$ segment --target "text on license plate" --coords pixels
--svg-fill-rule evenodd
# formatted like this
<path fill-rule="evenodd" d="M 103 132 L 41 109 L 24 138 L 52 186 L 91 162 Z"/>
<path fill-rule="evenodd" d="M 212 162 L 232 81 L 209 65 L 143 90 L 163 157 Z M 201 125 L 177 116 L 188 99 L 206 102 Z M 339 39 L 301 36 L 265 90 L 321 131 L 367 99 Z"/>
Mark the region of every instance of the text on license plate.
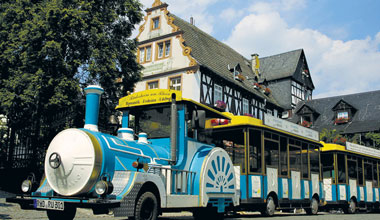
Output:
<path fill-rule="evenodd" d="M 34 202 L 34 207 L 37 208 L 44 209 L 61 210 L 63 211 L 64 209 L 64 202 L 62 201 L 51 200 L 35 199 Z"/>

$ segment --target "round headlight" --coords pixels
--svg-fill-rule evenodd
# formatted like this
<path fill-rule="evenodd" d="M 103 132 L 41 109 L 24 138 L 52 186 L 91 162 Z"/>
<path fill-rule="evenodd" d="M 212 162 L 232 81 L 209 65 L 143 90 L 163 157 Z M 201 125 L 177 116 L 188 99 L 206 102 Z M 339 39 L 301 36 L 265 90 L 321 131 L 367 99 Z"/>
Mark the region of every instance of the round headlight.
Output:
<path fill-rule="evenodd" d="M 99 195 L 104 195 L 109 194 L 113 191 L 113 187 L 112 183 L 108 182 L 104 180 L 100 180 L 102 181 L 98 181 L 95 186 L 95 192 Z"/>
<path fill-rule="evenodd" d="M 30 193 L 32 188 L 32 184 L 31 180 L 24 180 L 22 183 L 21 188 L 22 192 L 26 193 Z"/>
<path fill-rule="evenodd" d="M 102 181 L 97 182 L 95 188 L 95 192 L 99 195 L 104 195 L 107 191 L 107 187 L 108 185 L 106 181 L 100 180 Z"/>

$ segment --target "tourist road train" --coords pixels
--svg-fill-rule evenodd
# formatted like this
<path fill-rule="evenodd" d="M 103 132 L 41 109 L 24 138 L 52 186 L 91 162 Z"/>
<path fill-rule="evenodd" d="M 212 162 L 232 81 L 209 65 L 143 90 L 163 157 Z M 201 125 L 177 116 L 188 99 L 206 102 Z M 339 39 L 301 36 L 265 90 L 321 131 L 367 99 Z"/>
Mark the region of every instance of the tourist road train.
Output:
<path fill-rule="evenodd" d="M 347 147 L 320 142 L 318 132 L 266 114 L 262 121 L 249 116 L 236 116 L 229 113 L 218 111 L 210 107 L 182 97 L 181 91 L 157 89 L 134 93 L 120 99 L 117 108 L 122 113 L 121 124 L 116 137 L 98 131 L 99 102 L 103 89 L 98 86 L 90 86 L 85 89 L 86 97 L 86 112 L 84 128 L 71 128 L 58 133 L 51 142 L 47 150 L 44 165 L 44 176 L 40 182 L 30 176 L 22 184 L 21 188 L 23 193 L 6 201 L 20 204 L 22 209 L 46 210 L 49 219 L 74 219 L 77 208 L 91 208 L 94 214 L 112 214 L 117 217 L 127 217 L 133 219 L 155 219 L 164 212 L 183 211 L 192 211 L 195 219 L 209 217 L 222 218 L 225 213 L 244 210 L 260 211 L 263 215 L 272 216 L 276 210 L 292 211 L 296 208 L 303 208 L 307 214 L 317 214 L 319 209 L 342 208 L 346 213 L 353 213 L 360 209 L 379 210 L 379 176 L 380 152 L 349 143 Z"/>

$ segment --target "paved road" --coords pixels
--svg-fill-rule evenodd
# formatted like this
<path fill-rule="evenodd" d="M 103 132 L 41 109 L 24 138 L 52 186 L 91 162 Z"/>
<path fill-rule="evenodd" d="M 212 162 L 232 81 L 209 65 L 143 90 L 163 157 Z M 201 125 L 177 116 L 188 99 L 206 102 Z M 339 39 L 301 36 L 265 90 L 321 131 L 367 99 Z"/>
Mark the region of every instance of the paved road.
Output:
<path fill-rule="evenodd" d="M 303 213 L 292 214 L 288 213 L 282 213 L 278 212 L 275 217 L 269 218 L 264 218 L 257 212 L 252 213 L 242 213 L 238 216 L 233 216 L 227 217 L 224 219 L 233 220 L 250 220 L 252 219 L 257 220 L 261 219 L 272 220 L 301 220 L 305 219 L 310 220 L 349 220 L 380 219 L 380 214 L 364 214 L 364 213 L 352 215 L 338 214 L 325 213 L 321 213 L 316 216 L 308 216 Z M 5 197 L 10 195 L 0 191 L 0 219 L 16 219 L 20 220 L 29 219 L 47 219 L 46 212 L 42 211 L 24 210 L 20 209 L 19 205 L 5 202 Z M 124 220 L 127 218 L 115 218 L 109 215 L 100 215 L 94 216 L 91 210 L 83 209 L 78 209 L 75 219 L 80 220 L 89 220 L 93 219 L 106 220 Z M 162 220 L 192 220 L 192 214 L 188 212 L 183 212 L 181 213 L 166 213 L 158 219 Z"/>

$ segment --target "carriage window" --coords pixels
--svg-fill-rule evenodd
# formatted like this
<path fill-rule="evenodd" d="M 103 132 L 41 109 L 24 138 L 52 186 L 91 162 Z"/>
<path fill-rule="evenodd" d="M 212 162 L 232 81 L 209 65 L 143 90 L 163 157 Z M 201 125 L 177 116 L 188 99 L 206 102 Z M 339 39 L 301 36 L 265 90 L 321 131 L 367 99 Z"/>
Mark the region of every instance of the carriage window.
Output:
<path fill-rule="evenodd" d="M 337 155 L 338 163 L 337 161 L 338 165 L 338 183 L 346 183 L 346 174 L 345 159 L 345 155 L 341 154 L 339 154 Z"/>
<path fill-rule="evenodd" d="M 301 163 L 301 149 L 299 147 L 291 146 L 290 144 L 289 149 L 289 165 L 291 170 L 296 170 L 300 171 Z"/>
<path fill-rule="evenodd" d="M 334 183 L 335 178 L 334 165 L 334 163 L 333 154 L 330 153 L 326 154 L 321 155 L 322 168 L 323 174 L 323 178 L 332 178 Z"/>
<path fill-rule="evenodd" d="M 314 147 L 310 149 L 309 148 L 310 165 L 310 171 L 314 173 L 318 173 L 319 175 L 319 152 L 318 148 L 313 148 L 316 147 L 317 146 L 312 146 Z"/>
<path fill-rule="evenodd" d="M 374 177 L 373 179 L 374 179 L 373 183 L 374 187 L 378 187 L 378 176 L 377 163 L 375 162 L 373 162 Z"/>
<path fill-rule="evenodd" d="M 373 181 L 373 166 L 372 162 L 365 162 L 364 167 L 365 181 Z"/>
<path fill-rule="evenodd" d="M 357 164 L 356 160 L 347 160 L 348 170 L 348 177 L 351 179 L 355 179 L 356 181 L 358 173 L 357 172 Z"/>
<path fill-rule="evenodd" d="M 302 167 L 301 165 L 302 169 L 302 177 L 305 178 L 309 178 L 309 170 L 308 165 L 309 167 L 308 158 L 308 145 L 306 143 L 302 143 Z"/>
<path fill-rule="evenodd" d="M 261 166 L 262 168 L 261 159 L 261 131 L 255 130 L 250 130 L 249 133 L 250 134 L 249 139 L 249 171 L 252 172 L 257 173 L 261 173 L 262 171 Z"/>
<path fill-rule="evenodd" d="M 226 150 L 230 157 L 234 165 L 242 167 L 241 168 L 241 172 L 244 173 L 246 172 L 245 167 L 245 155 L 244 138 L 244 134 L 243 130 L 239 129 L 234 129 L 236 130 L 231 130 L 219 132 L 214 132 L 212 138 L 215 145 L 223 147 Z"/>
<path fill-rule="evenodd" d="M 363 185 L 363 169 L 362 158 L 358 158 L 358 177 L 359 185 Z"/>
<path fill-rule="evenodd" d="M 288 160 L 287 143 L 287 139 L 285 137 L 281 137 L 280 140 L 280 175 L 287 176 L 288 174 Z"/>
<path fill-rule="evenodd" d="M 265 140 L 264 144 L 265 154 L 265 165 L 274 167 L 272 166 L 278 167 L 279 159 L 279 144 L 276 142 L 268 140 Z"/>

